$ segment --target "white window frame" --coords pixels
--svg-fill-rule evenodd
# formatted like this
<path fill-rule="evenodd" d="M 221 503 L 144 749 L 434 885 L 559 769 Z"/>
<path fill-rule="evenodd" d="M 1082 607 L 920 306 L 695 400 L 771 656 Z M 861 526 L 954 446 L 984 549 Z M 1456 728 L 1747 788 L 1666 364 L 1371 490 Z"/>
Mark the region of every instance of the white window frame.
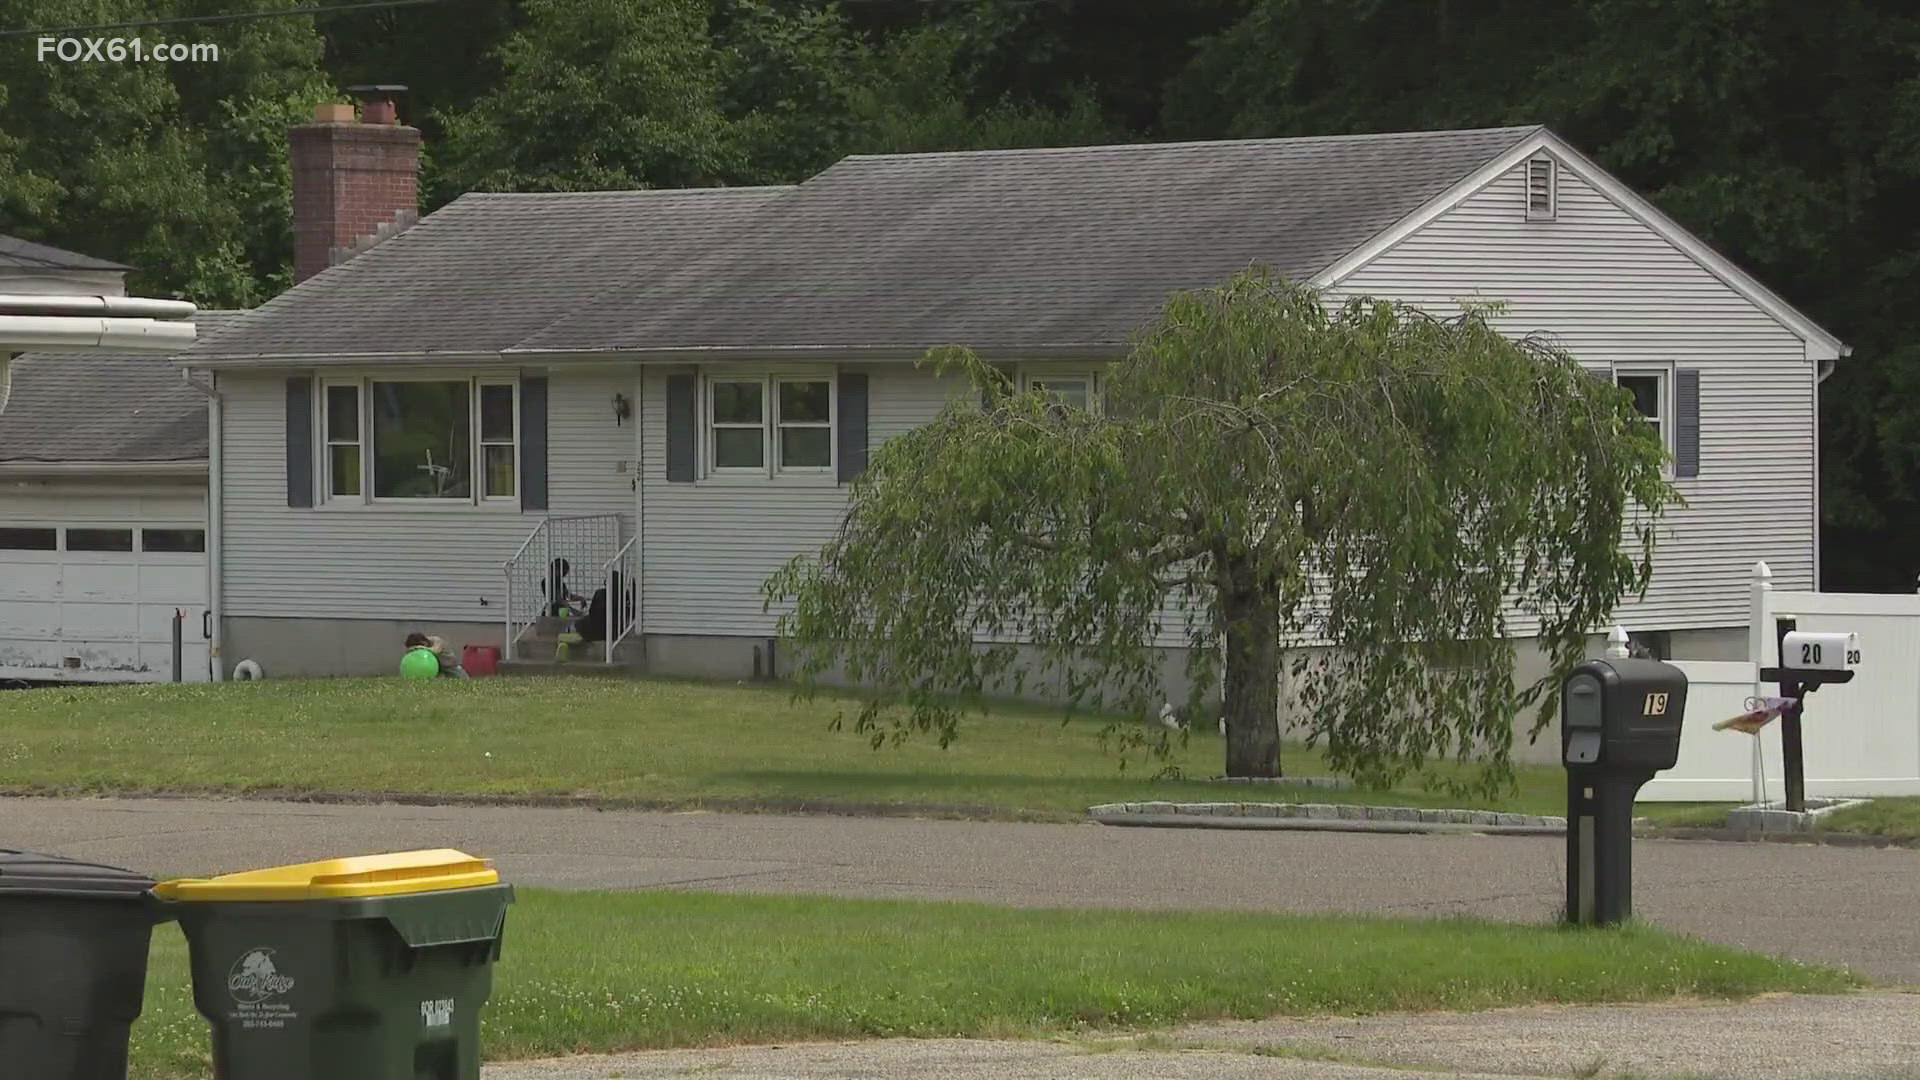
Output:
<path fill-rule="evenodd" d="M 835 475 L 838 466 L 837 435 L 838 430 L 837 381 L 831 374 L 807 375 L 784 373 L 772 377 L 767 403 L 772 419 L 769 430 L 769 463 L 776 474 L 803 475 Z M 822 382 L 827 384 L 828 419 L 824 424 L 813 421 L 788 422 L 779 412 L 779 389 L 784 384 Z M 820 466 L 786 466 L 779 461 L 780 433 L 789 427 L 799 429 L 825 429 L 828 434 L 828 462 Z"/>
<path fill-rule="evenodd" d="M 317 431 L 319 447 L 319 464 L 317 480 L 320 486 L 319 501 L 328 504 L 364 504 L 367 496 L 367 389 L 364 378 L 330 378 L 320 380 L 317 407 Z M 356 418 L 356 437 L 352 442 L 331 439 L 329 427 L 330 390 L 336 387 L 351 387 L 355 390 Z M 360 477 L 357 494 L 334 494 L 332 446 L 357 446 Z"/>
<path fill-rule="evenodd" d="M 770 379 L 766 374 L 712 373 L 702 379 L 701 427 L 703 471 L 710 476 L 763 477 L 771 475 L 771 462 L 768 433 L 770 412 Z M 758 424 L 734 422 L 719 423 L 714 420 L 714 409 L 716 401 L 715 384 L 759 383 L 761 407 Z M 756 428 L 761 432 L 762 462 L 758 467 L 722 467 L 717 462 L 717 437 L 715 433 L 718 429 L 746 430 Z"/>
<path fill-rule="evenodd" d="M 788 479 L 800 482 L 837 483 L 839 417 L 837 372 L 831 369 L 797 368 L 736 370 L 719 368 L 703 372 L 700 379 L 699 426 L 698 439 L 701 480 L 720 482 L 742 481 L 763 482 Z M 721 467 L 716 463 L 717 444 L 715 428 L 751 429 L 751 424 L 716 424 L 713 417 L 715 383 L 758 383 L 761 387 L 762 464 L 758 467 Z M 825 426 L 813 421 L 782 425 L 777 394 L 782 383 L 822 383 L 828 386 L 829 419 Z M 824 466 L 782 466 L 779 461 L 779 433 L 782 427 L 825 428 L 828 432 L 829 462 Z"/>
<path fill-rule="evenodd" d="M 1528 159 L 1524 166 L 1523 181 L 1526 219 L 1530 221 L 1550 221 L 1557 220 L 1558 160 L 1550 156 L 1540 155 Z M 1533 202 L 1535 168 L 1541 164 L 1546 166 L 1547 207 L 1543 210 L 1536 209 Z"/>
<path fill-rule="evenodd" d="M 411 372 L 404 374 L 366 372 L 328 376 L 317 381 L 321 390 L 315 396 L 314 441 L 320 465 L 315 469 L 316 505 L 328 508 L 396 508 L 431 511 L 471 509 L 480 506 L 517 511 L 520 505 L 519 467 L 524 455 L 522 426 L 519 422 L 520 398 L 518 377 L 464 373 Z M 467 497 L 442 499 L 379 497 L 374 496 L 373 459 L 372 388 L 375 383 L 404 383 L 466 383 L 469 396 L 469 461 L 470 491 Z M 484 451 L 480 436 L 480 387 L 484 385 L 510 385 L 513 390 L 513 447 L 515 470 L 514 494 L 510 496 L 485 496 Z M 329 440 L 326 424 L 329 386 L 356 386 L 358 393 L 358 445 L 360 449 L 360 493 L 356 495 L 332 495 L 332 462 L 329 446 L 352 444 Z M 492 445 L 507 445 L 495 439 Z"/>
<path fill-rule="evenodd" d="M 1654 377 L 1658 379 L 1657 399 L 1660 412 L 1655 425 L 1669 458 L 1666 470 L 1670 475 L 1673 468 L 1672 457 L 1675 453 L 1674 432 L 1675 410 L 1673 365 L 1665 363 L 1612 364 L 1611 373 L 1613 384 L 1618 388 L 1622 377 Z"/>
<path fill-rule="evenodd" d="M 471 415 L 473 430 L 472 444 L 474 449 L 474 496 L 483 503 L 517 504 L 520 492 L 521 439 L 519 383 L 517 379 L 481 377 L 474 381 Z M 510 392 L 510 440 L 484 440 L 481 413 L 482 395 L 488 387 L 505 387 Z M 486 492 L 486 449 L 490 446 L 509 446 L 512 451 L 512 493 L 505 495 L 491 495 Z"/>
<path fill-rule="evenodd" d="M 1034 390 L 1036 385 L 1069 381 L 1084 381 L 1087 387 L 1087 409 L 1097 414 L 1100 409 L 1100 386 L 1097 373 L 1091 370 L 1079 369 L 1066 370 L 1022 369 L 1019 386 L 1022 393 Z"/>

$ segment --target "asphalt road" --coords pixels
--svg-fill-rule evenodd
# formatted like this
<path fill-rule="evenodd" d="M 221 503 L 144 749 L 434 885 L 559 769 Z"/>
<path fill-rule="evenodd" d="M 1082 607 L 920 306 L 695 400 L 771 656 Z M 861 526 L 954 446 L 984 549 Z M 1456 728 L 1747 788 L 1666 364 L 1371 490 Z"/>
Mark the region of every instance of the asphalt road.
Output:
<path fill-rule="evenodd" d="M 1544 837 L 1423 836 L 987 823 L 926 820 L 475 807 L 348 806 L 247 801 L 0 799 L 0 846 L 47 851 L 169 875 L 202 875 L 347 854 L 446 846 L 493 858 L 508 881 L 555 888 L 678 889 L 966 900 L 1010 905 L 1358 912 L 1410 916 L 1466 915 L 1525 921 L 1550 920 L 1561 903 L 1563 839 Z M 1636 843 L 1636 912 L 1657 925 L 1728 944 L 1852 967 L 1885 985 L 1920 985 L 1920 851 L 1642 839 Z"/>

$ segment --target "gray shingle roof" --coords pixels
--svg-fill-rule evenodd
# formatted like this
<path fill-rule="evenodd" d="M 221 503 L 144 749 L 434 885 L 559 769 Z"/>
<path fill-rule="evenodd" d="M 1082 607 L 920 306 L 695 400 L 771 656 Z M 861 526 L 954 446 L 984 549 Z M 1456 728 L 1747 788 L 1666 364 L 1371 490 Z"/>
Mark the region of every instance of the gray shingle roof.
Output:
<path fill-rule="evenodd" d="M 0 234 L 0 267 L 31 269 L 97 270 L 130 270 L 128 266 Z"/>
<path fill-rule="evenodd" d="M 108 463 L 194 462 L 208 459 L 207 398 L 182 382 L 181 371 L 164 356 L 127 352 L 23 353 L 10 364 L 10 390 L 0 411 L 0 462 L 26 463 L 75 462 Z M 196 331 L 203 333 L 231 322 L 240 312 L 202 311 L 195 314 Z"/>
<path fill-rule="evenodd" d="M 1154 316 L 1169 291 L 1217 283 L 1256 262 L 1298 278 L 1312 276 L 1540 128 L 1514 128 L 1247 141 L 851 157 L 802 184 L 725 244 L 674 273 L 637 277 L 520 343 L 522 349 L 555 349 L 970 345 L 985 348 L 1120 344 Z"/>
<path fill-rule="evenodd" d="M 955 342 L 986 348 L 1123 344 L 1175 289 L 1211 285 L 1256 262 L 1304 279 L 1348 253 L 1539 129 L 1511 128 L 1222 142 L 851 157 L 795 188 L 463 196 L 405 232 L 283 294 L 188 351 L 191 359 L 629 349 L 774 349 L 797 346 L 922 348 Z"/>
<path fill-rule="evenodd" d="M 570 193 L 467 194 L 364 253 L 312 277 L 195 344 L 188 356 L 407 354 L 442 352 L 498 352 L 628 277 L 662 273 L 722 239 L 754 210 L 791 188 L 741 188 Z"/>

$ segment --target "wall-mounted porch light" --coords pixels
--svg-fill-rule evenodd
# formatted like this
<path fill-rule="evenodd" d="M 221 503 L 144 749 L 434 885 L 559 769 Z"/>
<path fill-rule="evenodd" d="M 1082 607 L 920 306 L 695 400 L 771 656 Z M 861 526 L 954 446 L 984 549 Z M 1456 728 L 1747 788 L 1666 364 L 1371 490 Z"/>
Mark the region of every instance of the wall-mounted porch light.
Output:
<path fill-rule="evenodd" d="M 616 392 L 613 398 L 613 407 L 616 425 L 621 425 L 627 419 L 631 417 L 631 404 L 624 394 Z"/>

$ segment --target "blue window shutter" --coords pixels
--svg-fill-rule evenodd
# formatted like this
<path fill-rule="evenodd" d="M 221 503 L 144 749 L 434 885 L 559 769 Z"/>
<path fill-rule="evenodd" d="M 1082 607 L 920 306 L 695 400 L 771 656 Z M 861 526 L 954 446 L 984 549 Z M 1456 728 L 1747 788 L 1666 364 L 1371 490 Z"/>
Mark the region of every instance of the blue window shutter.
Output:
<path fill-rule="evenodd" d="M 547 377 L 522 377 L 520 384 L 519 400 L 520 418 L 520 502 L 522 510 L 545 511 L 549 509 L 548 472 L 548 411 L 549 381 Z"/>
<path fill-rule="evenodd" d="M 838 394 L 837 479 L 843 483 L 851 481 L 865 471 L 868 459 L 868 375 L 864 373 L 843 372 L 838 375 Z"/>
<path fill-rule="evenodd" d="M 694 461 L 696 424 L 695 376 L 691 374 L 672 374 L 666 378 L 666 435 L 665 460 L 666 478 L 669 482 L 690 483 L 695 479 Z"/>
<path fill-rule="evenodd" d="M 288 506 L 305 508 L 315 506 L 315 443 L 313 423 L 313 378 L 301 376 L 285 379 L 286 405 L 286 493 Z"/>
<path fill-rule="evenodd" d="M 1675 414 L 1674 425 L 1676 477 L 1694 477 L 1699 474 L 1700 454 L 1700 373 L 1698 369 L 1677 369 L 1675 373 Z"/>

